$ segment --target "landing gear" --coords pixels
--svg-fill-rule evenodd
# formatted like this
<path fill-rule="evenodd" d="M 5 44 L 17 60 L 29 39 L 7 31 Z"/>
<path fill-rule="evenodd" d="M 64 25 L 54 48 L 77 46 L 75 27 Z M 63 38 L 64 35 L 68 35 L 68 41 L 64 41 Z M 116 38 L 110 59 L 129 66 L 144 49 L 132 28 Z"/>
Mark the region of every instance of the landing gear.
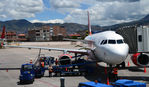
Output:
<path fill-rule="evenodd" d="M 120 68 L 125 68 L 125 62 L 123 62 L 121 63 L 116 65 L 116 67 L 119 67 L 117 68 L 122 67 Z"/>
<path fill-rule="evenodd" d="M 112 67 L 112 65 L 109 65 L 108 75 L 107 75 L 111 81 L 115 81 L 118 80 L 118 69 L 116 65 L 116 67 Z"/>

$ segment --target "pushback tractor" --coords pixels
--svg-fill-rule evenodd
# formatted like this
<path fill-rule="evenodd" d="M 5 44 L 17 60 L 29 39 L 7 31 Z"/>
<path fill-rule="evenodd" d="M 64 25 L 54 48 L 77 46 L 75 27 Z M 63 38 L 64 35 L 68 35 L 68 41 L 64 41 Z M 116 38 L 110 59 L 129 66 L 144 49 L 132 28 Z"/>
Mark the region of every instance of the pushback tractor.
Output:
<path fill-rule="evenodd" d="M 34 65 L 32 64 L 23 64 L 21 67 L 20 71 L 20 75 L 19 80 L 20 78 L 20 83 L 28 83 L 26 82 L 30 83 L 33 83 L 34 81 L 35 76 Z"/>

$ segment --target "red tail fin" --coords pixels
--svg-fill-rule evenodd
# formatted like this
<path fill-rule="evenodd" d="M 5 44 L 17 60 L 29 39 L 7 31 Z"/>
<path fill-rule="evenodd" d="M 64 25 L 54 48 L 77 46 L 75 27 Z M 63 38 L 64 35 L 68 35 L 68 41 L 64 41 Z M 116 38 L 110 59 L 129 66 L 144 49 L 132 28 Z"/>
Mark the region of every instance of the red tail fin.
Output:
<path fill-rule="evenodd" d="M 88 15 L 88 29 L 89 35 L 92 35 L 90 22 L 89 11 L 87 11 Z"/>
<path fill-rule="evenodd" d="M 2 34 L 1 35 L 1 39 L 4 39 L 5 37 L 5 26 L 3 26 Z"/>

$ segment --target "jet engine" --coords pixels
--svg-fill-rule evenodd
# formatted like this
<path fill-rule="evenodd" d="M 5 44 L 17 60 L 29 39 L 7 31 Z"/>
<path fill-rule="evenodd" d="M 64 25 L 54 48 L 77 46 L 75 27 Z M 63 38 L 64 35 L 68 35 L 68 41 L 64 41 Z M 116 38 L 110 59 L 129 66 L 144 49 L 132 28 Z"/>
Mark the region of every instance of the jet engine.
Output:
<path fill-rule="evenodd" d="M 71 64 L 71 59 L 72 57 L 71 56 L 67 54 L 64 54 L 60 56 L 59 59 L 59 63 L 60 65 L 64 65 Z"/>
<path fill-rule="evenodd" d="M 149 64 L 149 56 L 147 54 L 141 53 L 137 53 L 133 54 L 133 56 L 131 58 L 134 64 L 138 66 L 145 66 Z"/>

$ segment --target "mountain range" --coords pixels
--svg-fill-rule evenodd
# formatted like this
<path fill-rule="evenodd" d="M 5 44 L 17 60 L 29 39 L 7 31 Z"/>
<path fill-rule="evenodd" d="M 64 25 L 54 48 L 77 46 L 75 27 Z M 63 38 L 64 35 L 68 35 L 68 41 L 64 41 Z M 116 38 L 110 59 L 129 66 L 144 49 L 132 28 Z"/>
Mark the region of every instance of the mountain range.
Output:
<path fill-rule="evenodd" d="M 19 33 L 23 33 L 27 32 L 27 30 L 32 28 L 35 27 L 41 27 L 47 25 L 54 26 L 52 25 L 64 26 L 67 31 L 67 33 L 75 33 L 80 31 L 84 31 L 84 30 L 88 29 L 88 26 L 86 25 L 74 23 L 66 23 L 62 24 L 56 23 L 52 24 L 54 23 L 32 23 L 24 19 L 19 19 L 21 20 L 14 20 L 4 21 L 0 21 L 0 30 L 3 28 L 1 27 L 5 25 L 6 27 L 6 31 L 17 31 Z M 125 26 L 138 25 L 136 26 L 145 25 L 149 25 L 149 15 L 148 15 L 143 18 L 139 20 L 130 22 L 117 24 L 110 26 L 106 26 L 102 27 L 98 25 L 92 25 L 93 32 L 94 31 L 98 31 L 110 29 L 111 30 L 115 30 L 121 27 Z"/>

